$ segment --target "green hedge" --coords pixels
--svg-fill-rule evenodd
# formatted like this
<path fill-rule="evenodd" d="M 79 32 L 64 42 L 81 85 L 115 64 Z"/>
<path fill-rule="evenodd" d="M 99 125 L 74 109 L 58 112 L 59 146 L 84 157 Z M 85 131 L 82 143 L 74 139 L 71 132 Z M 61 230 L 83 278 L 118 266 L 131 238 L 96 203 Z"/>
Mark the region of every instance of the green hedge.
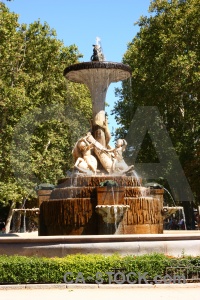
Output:
<path fill-rule="evenodd" d="M 200 266 L 200 257 L 187 257 L 175 258 L 166 256 L 162 254 L 158 254 L 157 253 L 139 256 L 131 256 L 131 255 L 123 257 L 117 254 L 111 256 L 99 255 L 84 255 L 80 254 L 67 256 L 63 258 L 42 258 L 36 257 L 12 256 L 0 255 L 0 284 L 14 284 L 37 283 L 64 283 L 64 273 L 69 272 L 74 273 L 65 278 L 69 281 L 73 280 L 75 282 L 77 279 L 77 274 L 81 273 L 86 283 L 95 283 L 97 271 L 102 273 L 103 283 L 109 283 L 107 272 L 121 272 L 125 274 L 132 272 L 136 273 L 130 277 L 138 282 L 138 274 L 147 273 L 146 277 L 150 282 L 155 276 L 159 275 L 164 277 L 167 273 L 166 270 L 170 271 L 169 267 L 177 267 L 181 266 L 181 270 L 188 273 L 189 269 L 191 274 L 194 267 Z M 81 279 L 79 283 L 85 283 Z"/>

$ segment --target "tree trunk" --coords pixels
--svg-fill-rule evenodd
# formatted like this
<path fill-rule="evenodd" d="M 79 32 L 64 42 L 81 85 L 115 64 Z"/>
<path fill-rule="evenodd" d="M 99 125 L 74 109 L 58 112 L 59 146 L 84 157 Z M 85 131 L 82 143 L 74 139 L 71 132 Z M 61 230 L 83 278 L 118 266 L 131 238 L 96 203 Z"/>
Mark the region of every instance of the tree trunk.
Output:
<path fill-rule="evenodd" d="M 12 219 L 13 214 L 13 210 L 15 207 L 15 202 L 12 202 L 10 207 L 6 222 L 5 227 L 5 233 L 9 233 L 10 231 L 10 226 Z"/>

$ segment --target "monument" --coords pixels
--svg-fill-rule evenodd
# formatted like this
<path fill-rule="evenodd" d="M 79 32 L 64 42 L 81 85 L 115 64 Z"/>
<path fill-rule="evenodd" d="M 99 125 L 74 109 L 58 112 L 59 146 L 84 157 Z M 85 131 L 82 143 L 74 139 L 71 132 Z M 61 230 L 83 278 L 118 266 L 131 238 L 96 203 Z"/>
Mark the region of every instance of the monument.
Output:
<path fill-rule="evenodd" d="M 72 65 L 68 67 L 64 70 L 64 75 L 66 79 L 77 83 L 85 84 L 89 89 L 92 101 L 92 122 L 90 131 L 78 140 L 74 146 L 72 153 L 74 160 L 74 166 L 71 176 L 59 180 L 57 186 L 48 195 L 44 201 L 40 201 L 39 235 L 43 236 L 58 235 L 88 235 L 152 233 L 163 233 L 163 189 L 152 189 L 142 186 L 142 179 L 137 177 L 133 165 L 127 165 L 123 157 L 123 153 L 127 145 L 126 139 L 118 139 L 114 148 L 109 145 L 111 137 L 109 129 L 108 122 L 105 112 L 105 100 L 107 91 L 110 83 L 126 80 L 131 77 L 131 68 L 125 64 L 105 61 L 103 54 L 99 45 L 93 45 L 93 54 L 90 62 L 85 62 Z"/>

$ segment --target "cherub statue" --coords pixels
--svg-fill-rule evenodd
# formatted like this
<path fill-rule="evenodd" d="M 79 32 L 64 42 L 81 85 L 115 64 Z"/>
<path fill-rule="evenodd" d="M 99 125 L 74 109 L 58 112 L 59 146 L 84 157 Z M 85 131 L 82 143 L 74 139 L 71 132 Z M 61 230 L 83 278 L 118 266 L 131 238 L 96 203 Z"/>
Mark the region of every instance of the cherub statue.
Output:
<path fill-rule="evenodd" d="M 133 165 L 129 166 L 126 163 L 123 158 L 123 152 L 125 151 L 127 144 L 127 142 L 123 139 L 119 139 L 116 141 L 115 148 L 113 150 L 115 160 L 114 163 L 114 167 L 113 165 L 114 172 L 120 172 L 125 173 L 129 171 L 135 167 Z"/>
<path fill-rule="evenodd" d="M 115 148 L 107 149 L 107 152 L 111 154 L 112 160 L 113 161 L 111 173 L 121 173 L 121 174 L 129 172 L 129 171 L 135 167 L 133 165 L 129 166 L 128 166 L 124 160 L 123 156 L 123 152 L 125 151 L 127 144 L 127 142 L 123 139 L 119 139 L 116 141 Z"/>

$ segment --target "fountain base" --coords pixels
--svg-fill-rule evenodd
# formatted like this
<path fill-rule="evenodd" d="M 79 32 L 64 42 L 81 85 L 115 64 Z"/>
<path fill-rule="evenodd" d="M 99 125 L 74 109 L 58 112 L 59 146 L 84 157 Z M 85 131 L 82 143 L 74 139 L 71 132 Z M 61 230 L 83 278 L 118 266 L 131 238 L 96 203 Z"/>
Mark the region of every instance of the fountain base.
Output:
<path fill-rule="evenodd" d="M 163 202 L 162 198 L 163 192 L 162 190 L 153 191 L 155 195 L 150 195 L 151 190 L 140 186 L 140 181 L 134 176 L 128 176 L 124 175 L 116 176 L 106 175 L 102 176 L 82 176 L 71 178 L 67 178 L 60 180 L 58 185 L 51 193 L 49 199 L 45 199 L 40 205 L 39 232 L 39 236 L 64 235 L 88 235 L 111 234 L 151 234 L 163 233 L 163 215 L 162 217 Z M 99 215 L 96 210 L 97 205 L 118 205 L 127 208 L 123 210 L 123 218 L 121 213 L 117 212 L 115 222 L 105 222 L 105 216 Z M 118 186 L 113 188 L 103 187 L 99 185 L 106 180 L 110 180 L 115 181 Z M 98 197 L 100 191 L 101 197 Z"/>

